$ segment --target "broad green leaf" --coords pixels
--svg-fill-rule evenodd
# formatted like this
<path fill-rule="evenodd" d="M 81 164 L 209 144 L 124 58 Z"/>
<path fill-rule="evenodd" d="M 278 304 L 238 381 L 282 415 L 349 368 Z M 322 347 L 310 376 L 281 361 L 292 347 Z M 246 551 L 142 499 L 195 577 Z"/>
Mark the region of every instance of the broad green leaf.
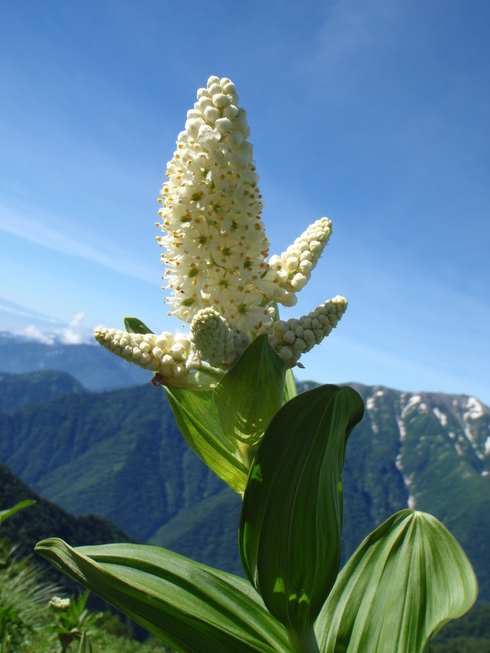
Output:
<path fill-rule="evenodd" d="M 29 507 L 35 504 L 37 502 L 34 500 L 25 500 L 18 503 L 12 508 L 6 510 L 0 511 L 0 524 L 21 510 Z"/>
<path fill-rule="evenodd" d="M 261 594 L 268 609 L 282 624 L 299 632 L 306 632 L 310 629 L 335 581 L 339 569 L 342 515 L 342 471 L 347 437 L 362 417 L 364 408 L 361 397 L 351 388 L 332 385 L 323 385 L 301 394 L 287 402 L 274 417 L 261 442 L 251 469 L 242 507 L 239 535 L 240 551 L 243 566 L 249 578 Z"/>
<path fill-rule="evenodd" d="M 224 435 L 230 438 L 237 439 L 249 445 L 257 443 L 263 435 L 272 418 L 283 404 L 286 368 L 286 363 L 280 358 L 269 344 L 267 335 L 261 335 L 251 343 L 231 370 L 227 373 L 216 387 L 214 394 L 214 398 Z"/>
<path fill-rule="evenodd" d="M 365 539 L 343 569 L 315 625 L 321 653 L 364 653 L 368 651 L 388 653 L 419 653 L 429 650 L 428 640 L 446 621 L 460 617 L 469 610 L 476 599 L 478 590 L 476 578 L 470 563 L 459 544 L 440 522 L 431 515 L 404 509 L 392 516 Z"/>
<path fill-rule="evenodd" d="M 135 317 L 124 317 L 124 323 L 127 333 L 146 334 L 151 334 L 153 333 L 142 321 Z"/>
<path fill-rule="evenodd" d="M 292 370 L 288 369 L 286 373 L 285 380 L 284 399 L 284 403 L 298 395 L 296 384 Z"/>
<path fill-rule="evenodd" d="M 217 475 L 228 483 L 235 491 L 240 493 L 244 491 L 247 481 L 248 469 L 243 462 L 237 445 L 225 437 L 222 431 L 212 392 L 191 392 L 186 390 L 164 387 L 179 429 L 190 446 L 197 454 Z"/>
<path fill-rule="evenodd" d="M 240 578 L 198 563 L 167 550 L 146 545 L 120 544 L 72 548 L 61 540 L 54 538 L 39 543 L 35 550 L 69 576 L 84 585 L 182 653 L 247 653 L 256 651 L 266 653 L 285 653 L 289 651 L 286 633 L 280 624 L 268 613 L 258 595 L 248 582 Z"/>

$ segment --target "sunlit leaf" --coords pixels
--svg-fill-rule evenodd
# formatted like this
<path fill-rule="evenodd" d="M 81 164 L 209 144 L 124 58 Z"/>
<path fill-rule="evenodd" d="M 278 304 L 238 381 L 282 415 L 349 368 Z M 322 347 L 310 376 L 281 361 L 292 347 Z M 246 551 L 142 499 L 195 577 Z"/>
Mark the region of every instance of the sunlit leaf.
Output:
<path fill-rule="evenodd" d="M 128 333 L 143 334 L 151 334 L 153 333 L 142 321 L 135 317 L 125 317 L 124 322 L 125 328 Z"/>
<path fill-rule="evenodd" d="M 260 444 L 251 470 L 242 508 L 239 537 L 241 558 L 246 573 L 261 594 L 268 609 L 286 626 L 300 632 L 310 629 L 333 585 L 339 569 L 342 515 L 342 468 L 348 435 L 363 416 L 363 403 L 358 393 L 348 387 L 324 385 L 301 394 L 287 402 L 272 420 Z"/>
<path fill-rule="evenodd" d="M 247 481 L 248 469 L 243 462 L 237 444 L 225 437 L 222 431 L 216 407 L 213 401 L 212 392 L 197 392 L 165 387 L 167 396 L 179 429 L 190 446 L 197 454 L 217 475 L 228 483 L 235 491 L 240 493 L 244 491 Z"/>
<path fill-rule="evenodd" d="M 223 432 L 228 437 L 252 445 L 260 440 L 272 418 L 283 404 L 286 368 L 286 364 L 276 353 L 270 345 L 266 334 L 256 338 L 247 348 L 233 368 L 224 376 L 215 389 L 214 398 Z"/>
<path fill-rule="evenodd" d="M 292 370 L 288 369 L 286 373 L 285 379 L 284 398 L 284 403 L 298 395 L 296 384 Z"/>
<path fill-rule="evenodd" d="M 460 617 L 472 606 L 477 596 L 477 581 L 471 565 L 459 544 L 440 522 L 430 515 L 409 510 L 404 510 L 392 516 L 364 540 L 341 572 L 315 626 L 322 653 L 364 653 L 368 651 L 388 653 L 420 653 L 429 649 L 427 642 L 432 633 L 448 620 Z"/>
<path fill-rule="evenodd" d="M 200 564 L 167 550 L 145 545 L 121 544 L 72 548 L 59 539 L 49 539 L 38 544 L 35 550 L 72 578 L 84 585 L 182 653 L 247 653 L 256 651 L 264 653 L 285 653 L 290 650 L 284 628 L 268 613 L 258 595 L 249 583 L 243 579 Z"/>

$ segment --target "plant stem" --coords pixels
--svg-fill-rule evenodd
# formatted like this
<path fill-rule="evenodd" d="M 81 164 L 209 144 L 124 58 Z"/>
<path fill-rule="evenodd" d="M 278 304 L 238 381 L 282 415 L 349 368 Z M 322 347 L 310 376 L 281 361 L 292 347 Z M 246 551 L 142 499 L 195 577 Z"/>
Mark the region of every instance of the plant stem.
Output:
<path fill-rule="evenodd" d="M 292 653 L 320 653 L 313 627 L 310 627 L 308 630 L 300 632 L 288 628 L 288 635 L 291 646 Z"/>

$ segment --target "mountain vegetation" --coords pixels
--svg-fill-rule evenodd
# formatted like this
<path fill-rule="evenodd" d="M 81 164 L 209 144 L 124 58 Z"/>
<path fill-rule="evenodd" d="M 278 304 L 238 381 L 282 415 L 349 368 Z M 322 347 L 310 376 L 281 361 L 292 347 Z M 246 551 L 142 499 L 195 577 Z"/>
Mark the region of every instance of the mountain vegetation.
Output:
<path fill-rule="evenodd" d="M 167 547 L 194 558 L 235 573 L 242 573 L 235 544 L 241 501 L 194 454 L 180 435 L 162 389 L 149 384 L 118 391 L 67 395 L 39 404 L 24 406 L 0 415 L 0 460 L 38 493 L 77 515 L 92 513 L 104 516 L 135 539 Z M 353 384 L 363 397 L 367 408 L 363 421 L 355 429 L 348 444 L 344 474 L 344 560 L 350 556 L 363 538 L 388 517 L 408 505 L 436 515 L 459 540 L 477 571 L 481 599 L 490 600 L 490 569 L 485 552 L 490 535 L 490 410 L 473 398 L 432 393 L 404 393 L 391 389 Z"/>
<path fill-rule="evenodd" d="M 0 413 L 9 411 L 22 406 L 45 401 L 66 395 L 83 393 L 87 391 L 82 384 L 66 372 L 46 371 L 32 372 L 27 375 L 12 374 L 0 372 Z"/>
<path fill-rule="evenodd" d="M 26 498 L 37 498 L 37 506 L 15 516 L 4 525 L 3 533 L 22 543 L 19 554 L 29 554 L 35 541 L 55 534 L 76 545 L 132 539 L 164 546 L 202 562 L 243 575 L 237 553 L 236 538 L 241 499 L 209 471 L 189 448 L 178 431 L 162 389 L 147 385 L 96 394 L 83 391 L 82 385 L 60 373 L 44 372 L 22 375 L 0 374 L 0 407 L 0 460 L 13 470 L 0 465 L 0 509 Z M 480 588 L 480 601 L 490 600 L 490 567 L 486 553 L 490 532 L 490 410 L 472 397 L 431 393 L 405 393 L 387 388 L 353 384 L 365 401 L 367 414 L 349 438 L 343 479 L 344 499 L 343 560 L 350 556 L 364 536 L 394 512 L 408 506 L 432 513 L 442 521 L 462 544 L 476 571 Z M 430 649 L 439 653 L 490 651 L 490 606 L 480 602 L 467 616 L 444 627 Z M 91 512 L 109 518 L 117 527 L 96 516 L 81 517 Z M 33 523 L 23 523 L 31 510 Z M 315 384 L 300 384 L 300 391 Z M 20 476 L 33 490 L 15 476 Z"/>

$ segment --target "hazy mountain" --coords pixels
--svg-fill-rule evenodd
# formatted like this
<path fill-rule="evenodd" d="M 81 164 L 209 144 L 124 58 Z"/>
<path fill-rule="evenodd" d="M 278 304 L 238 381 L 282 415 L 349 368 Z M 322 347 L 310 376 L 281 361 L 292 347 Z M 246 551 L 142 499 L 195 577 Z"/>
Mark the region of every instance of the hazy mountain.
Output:
<path fill-rule="evenodd" d="M 54 371 L 44 371 L 42 372 L 32 372 L 28 374 L 16 374 L 0 373 L 0 412 L 6 412 L 22 406 L 45 401 L 66 395 L 86 392 L 85 388 L 75 379 L 67 373 Z"/>
<path fill-rule="evenodd" d="M 21 407 L 0 416 L 0 459 L 39 493 L 76 514 L 95 513 L 107 517 L 134 538 L 162 545 L 204 562 L 239 573 L 240 569 L 236 543 L 240 501 L 191 451 L 177 429 L 162 389 L 150 385 L 99 394 L 86 393 L 61 397 L 42 404 Z M 409 506 L 432 513 L 442 521 L 463 545 L 478 574 L 481 598 L 490 599 L 490 568 L 486 548 L 490 537 L 490 409 L 471 397 L 430 393 L 406 393 L 386 388 L 353 384 L 366 402 L 366 416 L 349 438 L 344 475 L 344 521 L 343 538 L 344 558 L 349 557 L 365 535 L 396 511 Z"/>
<path fill-rule="evenodd" d="M 56 342 L 50 345 L 20 337 L 11 336 L 4 333 L 0 335 L 0 372 L 19 374 L 29 373 L 45 370 L 55 370 L 69 373 L 87 389 L 93 391 L 110 390 L 138 385 L 149 381 L 149 373 L 135 365 L 129 365 L 126 361 L 111 354 L 96 343 L 92 345 L 81 344 L 73 345 Z"/>

